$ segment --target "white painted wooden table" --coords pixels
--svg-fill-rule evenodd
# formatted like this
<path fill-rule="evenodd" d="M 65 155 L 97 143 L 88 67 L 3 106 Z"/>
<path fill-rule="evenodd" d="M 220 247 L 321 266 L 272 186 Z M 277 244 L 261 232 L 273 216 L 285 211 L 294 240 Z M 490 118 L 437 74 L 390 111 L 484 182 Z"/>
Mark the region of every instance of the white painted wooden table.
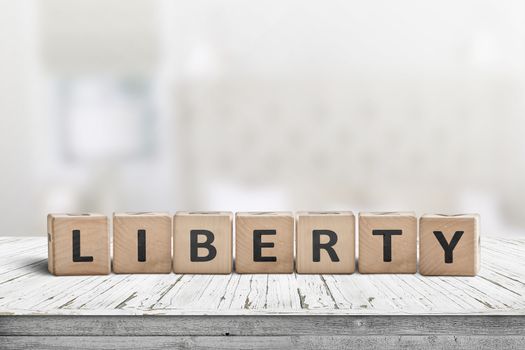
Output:
<path fill-rule="evenodd" d="M 454 347 L 469 348 L 525 348 L 525 239 L 482 238 L 482 270 L 478 277 L 426 277 L 418 275 L 250 275 L 122 275 L 55 277 L 47 272 L 47 238 L 18 238 L 2 237 L 0 243 L 0 348 L 54 347 L 129 348 L 144 346 L 151 348 L 175 347 L 284 348 L 399 348 L 405 347 L 432 348 Z"/>

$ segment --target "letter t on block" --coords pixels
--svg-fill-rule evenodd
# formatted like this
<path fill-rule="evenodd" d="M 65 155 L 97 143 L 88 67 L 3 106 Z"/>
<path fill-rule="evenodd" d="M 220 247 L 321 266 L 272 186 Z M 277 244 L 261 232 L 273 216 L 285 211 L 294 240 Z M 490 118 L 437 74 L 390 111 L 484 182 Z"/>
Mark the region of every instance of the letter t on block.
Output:
<path fill-rule="evenodd" d="M 48 236 L 48 270 L 55 275 L 104 275 L 110 273 L 110 263 L 109 242 L 108 221 L 106 216 L 97 214 L 49 214 L 47 218 Z"/>
<path fill-rule="evenodd" d="M 480 264 L 480 248 L 479 215 L 475 214 L 453 215 L 427 214 L 420 217 L 420 274 L 425 275 L 473 276 L 479 272 Z"/>
<path fill-rule="evenodd" d="M 381 213 L 359 213 L 359 247 L 358 268 L 360 273 L 415 273 L 417 268 L 417 220 L 414 212 L 383 212 Z"/>

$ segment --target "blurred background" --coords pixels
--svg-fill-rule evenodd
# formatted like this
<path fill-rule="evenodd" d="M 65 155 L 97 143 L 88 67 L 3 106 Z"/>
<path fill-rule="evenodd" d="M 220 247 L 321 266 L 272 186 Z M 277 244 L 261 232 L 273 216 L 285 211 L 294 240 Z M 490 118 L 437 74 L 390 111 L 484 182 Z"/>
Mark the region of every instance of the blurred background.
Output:
<path fill-rule="evenodd" d="M 44 235 L 47 212 L 95 211 L 110 215 L 113 211 L 240 210 L 408 210 L 450 213 L 477 212 L 482 215 L 483 235 L 525 235 L 525 2 L 520 0 L 418 1 L 240 1 L 30 0 L 0 1 L 0 235 Z"/>

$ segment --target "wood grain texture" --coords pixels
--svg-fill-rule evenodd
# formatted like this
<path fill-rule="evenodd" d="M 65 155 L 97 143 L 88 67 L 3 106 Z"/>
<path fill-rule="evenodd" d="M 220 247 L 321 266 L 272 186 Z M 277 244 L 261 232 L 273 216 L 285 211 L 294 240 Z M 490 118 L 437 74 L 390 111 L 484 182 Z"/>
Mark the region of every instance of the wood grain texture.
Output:
<path fill-rule="evenodd" d="M 318 315 L 345 316 L 399 315 L 412 316 L 460 315 L 477 316 L 525 316 L 525 272 L 522 261 L 525 254 L 525 239 L 514 239 L 485 237 L 482 241 L 482 268 L 476 277 L 422 276 L 418 274 L 396 274 L 374 275 L 355 273 L 351 275 L 252 274 L 208 275 L 184 275 L 178 274 L 86 276 L 52 276 L 47 270 L 47 249 L 45 237 L 31 238 L 0 237 L 0 315 L 35 315 L 100 316 L 104 315 L 127 316 L 142 315 L 159 316 L 203 315 L 234 316 L 284 316 L 295 315 L 314 316 Z"/>
<path fill-rule="evenodd" d="M 352 274 L 355 270 L 355 218 L 353 212 L 300 212 L 296 214 L 296 269 L 297 273 L 319 273 L 334 274 L 347 273 Z M 318 261 L 314 261 L 314 230 L 328 230 L 335 234 L 336 242 L 330 247 L 336 255 L 337 261 L 332 260 L 327 249 L 318 249 L 319 253 L 319 257 Z M 330 237 L 326 235 L 319 235 L 319 243 L 324 244 L 330 242 Z"/>
<path fill-rule="evenodd" d="M 44 348 L 79 348 L 97 349 L 182 347 L 187 348 L 266 348 L 274 346 L 288 348 L 340 348 L 344 349 L 377 348 L 456 348 L 477 349 L 481 348 L 500 349 L 520 349 L 524 340 L 525 316 L 485 316 L 475 315 L 463 316 L 409 315 L 387 316 L 325 316 L 321 315 L 299 316 L 281 315 L 243 316 L 38 316 L 0 316 L 0 347 L 20 349 L 31 347 Z"/>
<path fill-rule="evenodd" d="M 171 242 L 172 226 L 172 218 L 170 214 L 166 213 L 151 213 L 143 212 L 141 213 L 114 213 L 113 218 L 113 272 L 118 273 L 170 273 L 172 264 Z M 143 259 L 139 259 L 138 245 L 139 247 L 138 230 L 143 230 L 143 237 L 145 246 Z"/>
<path fill-rule="evenodd" d="M 177 212 L 174 218 L 174 239 L 173 246 L 174 254 L 173 264 L 175 273 L 191 273 L 228 274 L 232 272 L 233 260 L 232 254 L 233 236 L 233 214 L 230 212 Z M 211 243 L 215 249 L 216 255 L 212 260 L 206 261 L 191 261 L 190 256 L 190 232 L 193 230 L 205 230 L 210 231 L 213 235 L 213 241 Z M 198 249 L 198 256 L 206 256 L 210 253 L 208 249 L 203 247 Z"/>
<path fill-rule="evenodd" d="M 234 316 L 208 315 L 190 316 L 186 315 L 128 316 L 58 316 L 36 315 L 34 316 L 0 316 L 0 336 L 213 336 L 281 336 L 293 334 L 299 336 L 311 335 L 358 336 L 367 336 L 446 335 L 455 336 L 468 334 L 478 336 L 505 336 L 522 335 L 525 328 L 525 316 L 448 315 L 319 315 L 268 315 Z"/>
<path fill-rule="evenodd" d="M 360 273 L 416 273 L 417 265 L 417 222 L 415 213 L 409 212 L 384 212 L 380 213 L 359 213 L 359 251 L 358 268 Z M 378 230 L 398 230 L 397 234 L 391 236 L 391 249 L 389 249 L 389 259 L 384 249 L 384 245 L 388 238 L 380 234 Z"/>
<path fill-rule="evenodd" d="M 236 214 L 236 242 L 235 271 L 240 274 L 251 273 L 292 273 L 294 268 L 294 259 L 293 255 L 294 247 L 294 219 L 292 213 L 286 212 L 241 212 Z M 255 261 L 254 248 L 255 230 L 275 231 L 273 235 L 265 234 L 261 236 L 261 240 L 262 244 L 273 244 L 273 247 L 264 247 L 260 250 L 263 257 L 275 257 L 275 261 Z"/>
<path fill-rule="evenodd" d="M 136 348 L 159 349 L 173 348 L 190 349 L 265 349 L 271 348 L 282 349 L 389 349 L 440 349 L 456 348 L 469 350 L 490 349 L 522 349 L 525 336 L 521 335 L 505 337 L 501 336 L 484 337 L 468 336 L 386 336 L 366 336 L 362 337 L 350 336 L 328 336 L 324 335 L 301 336 L 289 335 L 285 336 L 245 337 L 215 337 L 211 336 L 193 337 L 189 336 L 171 337 L 162 336 L 130 337 L 73 337 L 69 336 L 59 337 L 0 337 L 0 347 L 12 349 L 27 349 L 28 347 L 42 349 L 70 349 L 74 348 L 93 349 L 129 349 Z"/>
<path fill-rule="evenodd" d="M 106 216 L 98 214 L 85 213 L 87 214 L 49 214 L 47 218 L 48 236 L 48 270 L 52 273 L 58 276 L 69 275 L 98 275 L 110 273 L 110 262 L 109 241 L 108 220 Z M 83 261 L 74 261 L 75 249 L 74 245 L 76 245 L 76 249 L 79 256 L 78 260 Z M 74 244 L 74 240 L 78 241 Z"/>
<path fill-rule="evenodd" d="M 480 265 L 480 220 L 479 215 L 475 214 L 446 215 L 438 214 L 425 214 L 420 219 L 420 237 L 419 241 L 420 253 L 420 258 L 419 267 L 421 275 L 475 276 L 479 271 Z M 447 243 L 451 244 L 457 231 L 462 233 L 454 248 L 450 257 L 450 261 L 446 261 L 444 249 L 435 234 L 442 234 Z"/>

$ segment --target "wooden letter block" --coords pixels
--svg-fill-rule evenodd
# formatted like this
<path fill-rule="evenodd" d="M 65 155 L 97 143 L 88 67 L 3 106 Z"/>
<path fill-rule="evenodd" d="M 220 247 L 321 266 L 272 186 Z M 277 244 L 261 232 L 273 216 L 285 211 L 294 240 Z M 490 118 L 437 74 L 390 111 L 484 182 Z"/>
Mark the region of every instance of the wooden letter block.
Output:
<path fill-rule="evenodd" d="M 298 273 L 323 274 L 352 273 L 355 271 L 355 218 L 352 212 L 298 212 L 296 218 L 296 270 Z"/>
<path fill-rule="evenodd" d="M 175 273 L 227 274 L 232 272 L 233 259 L 232 256 L 232 236 L 233 214 L 230 212 L 177 212 L 174 218 L 174 254 L 173 265 Z"/>
<path fill-rule="evenodd" d="M 171 243 L 172 221 L 171 215 L 164 213 L 114 213 L 113 218 L 113 271 L 116 273 L 170 273 L 172 264 L 171 255 Z"/>
<path fill-rule="evenodd" d="M 390 212 L 386 213 L 359 213 L 359 249 L 358 268 L 360 273 L 416 273 L 417 263 L 417 222 L 415 213 L 410 212 L 406 213 L 402 212 Z"/>
<path fill-rule="evenodd" d="M 236 256 L 235 260 L 236 272 L 241 273 L 293 273 L 293 267 L 294 218 L 292 214 L 288 212 L 245 212 L 236 214 Z"/>
<path fill-rule="evenodd" d="M 479 272 L 480 264 L 480 250 L 479 215 L 475 214 L 451 215 L 442 215 L 438 214 L 430 215 L 426 214 L 420 218 L 420 274 L 425 275 L 475 276 Z"/>
<path fill-rule="evenodd" d="M 47 218 L 48 234 L 48 270 L 55 275 L 102 275 L 110 273 L 110 261 L 109 244 L 108 221 L 106 216 L 95 214 L 49 214 Z"/>

